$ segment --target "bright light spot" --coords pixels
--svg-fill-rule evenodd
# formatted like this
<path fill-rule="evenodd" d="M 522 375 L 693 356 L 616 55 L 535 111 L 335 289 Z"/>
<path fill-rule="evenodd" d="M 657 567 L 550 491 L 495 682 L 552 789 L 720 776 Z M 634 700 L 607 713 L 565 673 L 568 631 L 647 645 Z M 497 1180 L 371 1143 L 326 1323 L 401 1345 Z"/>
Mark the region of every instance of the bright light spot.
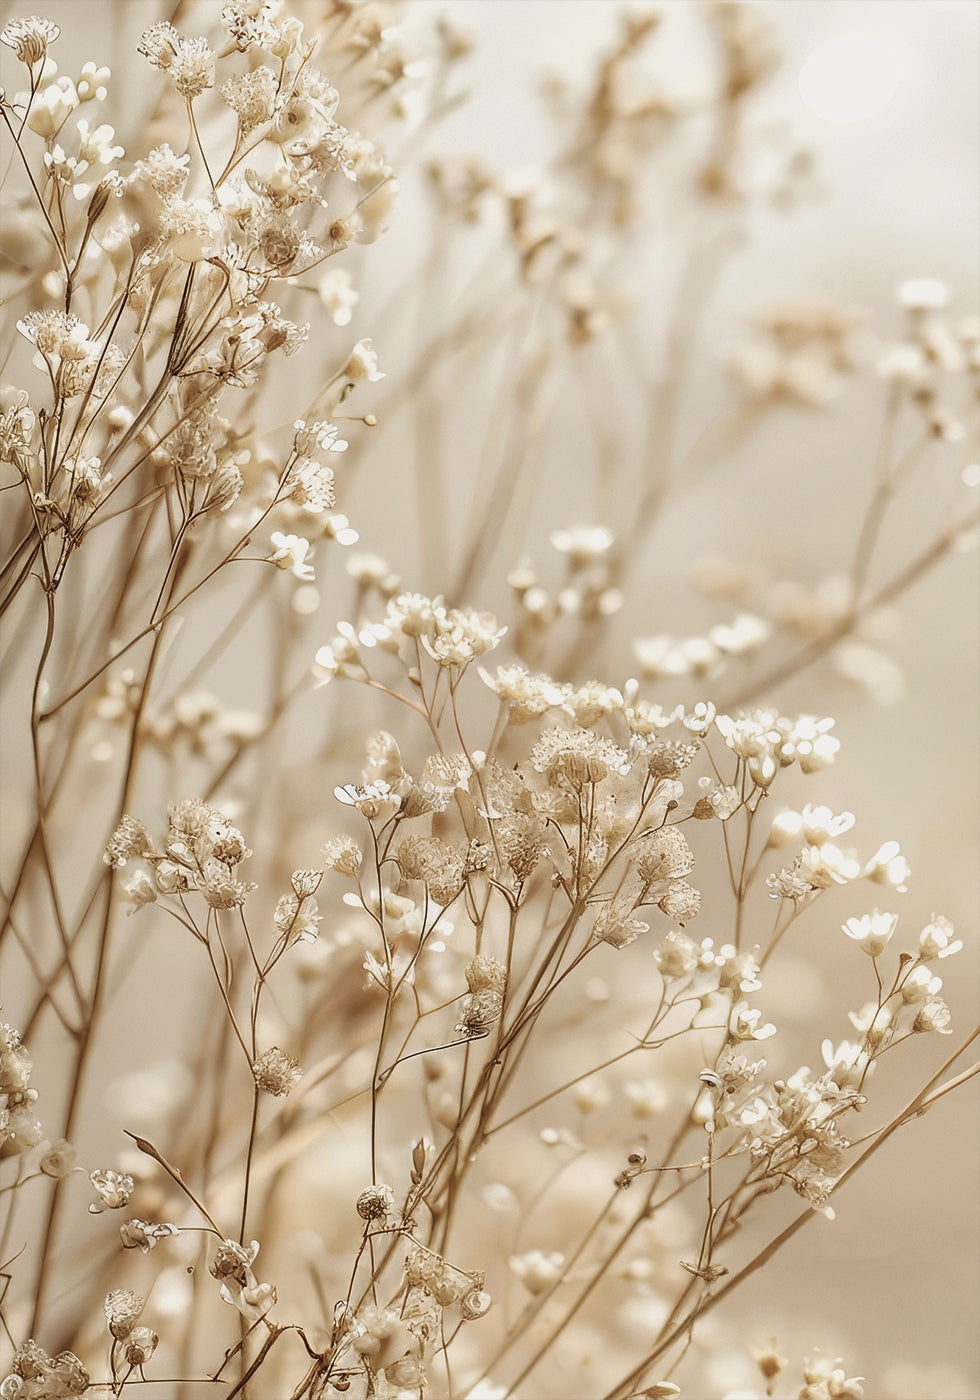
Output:
<path fill-rule="evenodd" d="M 971 464 L 964 468 L 961 475 L 963 483 L 968 487 L 975 487 L 980 485 L 980 464 Z"/>
<path fill-rule="evenodd" d="M 843 36 L 824 43 L 810 54 L 800 69 L 799 87 L 804 103 L 818 117 L 833 124 L 844 124 L 864 119 L 883 109 L 895 93 L 899 80 L 899 65 L 895 54 L 881 42 L 861 36 Z"/>

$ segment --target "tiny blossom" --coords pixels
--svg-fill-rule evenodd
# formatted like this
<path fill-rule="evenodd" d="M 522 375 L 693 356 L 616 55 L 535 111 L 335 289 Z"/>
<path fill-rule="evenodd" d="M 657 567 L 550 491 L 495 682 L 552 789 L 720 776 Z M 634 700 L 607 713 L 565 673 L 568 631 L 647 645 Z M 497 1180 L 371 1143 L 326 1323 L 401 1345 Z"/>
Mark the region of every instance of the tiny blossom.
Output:
<path fill-rule="evenodd" d="M 289 499 L 301 507 L 307 513 L 315 515 L 331 509 L 336 504 L 335 481 L 333 470 L 327 465 L 311 458 L 299 458 L 290 469 L 287 481 Z"/>
<path fill-rule="evenodd" d="M 124 147 L 112 145 L 115 133 L 113 127 L 103 123 L 92 129 L 85 118 L 80 118 L 76 125 L 79 138 L 79 156 L 88 163 L 108 166 L 125 155 Z"/>
<path fill-rule="evenodd" d="M 658 907 L 670 918 L 683 925 L 688 921 L 696 917 L 700 910 L 702 899 L 700 892 L 683 879 L 671 880 L 667 890 L 658 901 Z"/>
<path fill-rule="evenodd" d="M 336 326 L 348 325 L 352 319 L 354 307 L 359 299 L 359 294 L 354 287 L 351 272 L 345 268 L 331 268 L 326 271 L 318 283 L 317 290 L 323 304 Z"/>
<path fill-rule="evenodd" d="M 898 922 L 898 916 L 890 913 L 882 913 L 875 909 L 872 914 L 849 918 L 841 927 L 848 937 L 857 942 L 861 949 L 872 958 L 878 958 L 886 947 L 894 932 Z"/>
<path fill-rule="evenodd" d="M 429 655 L 442 667 L 464 666 L 477 657 L 496 647 L 507 631 L 507 627 L 498 627 L 497 620 L 492 614 L 467 608 L 445 610 L 441 608 L 436 611 L 432 633 L 422 635 L 422 643 Z"/>
<path fill-rule="evenodd" d="M 862 876 L 876 883 L 887 885 L 900 893 L 906 892 L 908 887 L 907 883 L 911 873 L 908 863 L 900 851 L 899 842 L 889 841 L 884 844 L 866 864 L 862 871 Z"/>
<path fill-rule="evenodd" d="M 644 921 L 634 916 L 632 899 L 614 898 L 603 904 L 596 918 L 593 928 L 593 938 L 605 942 L 618 949 L 624 948 L 636 940 L 638 936 L 649 930 L 649 925 Z"/>
<path fill-rule="evenodd" d="M 277 1047 L 272 1047 L 260 1056 L 252 1065 L 252 1071 L 256 1086 L 260 1091 L 275 1097 L 286 1097 L 303 1076 L 298 1061 Z"/>
<path fill-rule="evenodd" d="M 137 52 L 171 77 L 178 92 L 190 101 L 205 90 L 213 86 L 215 73 L 215 56 L 203 38 L 188 39 L 180 35 L 168 21 L 160 21 L 144 31 L 137 46 Z"/>
<path fill-rule="evenodd" d="M 912 1025 L 912 1031 L 917 1034 L 921 1033 L 936 1032 L 943 1034 L 950 1034 L 951 1013 L 948 1006 L 942 998 L 931 998 L 917 1012 Z"/>
<path fill-rule="evenodd" d="M 355 381 L 366 379 L 370 382 L 377 382 L 387 376 L 378 369 L 378 358 L 369 339 L 362 339 L 355 344 L 341 373 L 342 377 Z"/>
<path fill-rule="evenodd" d="M 521 665 L 498 666 L 494 677 L 482 667 L 477 669 L 481 679 L 509 708 L 509 714 L 512 724 L 523 724 L 551 709 L 562 705 L 564 698 L 563 688 L 546 675 L 531 674 Z"/>
<path fill-rule="evenodd" d="M 661 976 L 666 980 L 675 980 L 689 975 L 698 966 L 698 949 L 691 939 L 678 930 L 671 930 L 664 938 L 653 954 Z"/>
<path fill-rule="evenodd" d="M 949 957 L 963 949 L 963 940 L 954 939 L 954 925 L 943 916 L 934 914 L 931 921 L 922 931 L 919 938 L 919 958 L 924 962 Z"/>
<path fill-rule="evenodd" d="M 82 102 L 95 100 L 101 102 L 105 100 L 108 92 L 106 85 L 111 75 L 111 70 L 103 65 L 98 65 L 92 61 L 87 61 L 82 67 L 76 86 L 80 98 Z"/>
<path fill-rule="evenodd" d="M 801 838 L 808 844 L 820 846 L 828 841 L 835 840 L 853 827 L 855 819 L 853 813 L 845 812 L 835 816 L 828 807 L 806 804 L 801 812 L 787 811 L 778 814 L 773 820 L 769 840 L 769 846 L 778 847 Z"/>
<path fill-rule="evenodd" d="M 275 909 L 273 919 L 275 926 L 281 935 L 289 937 L 291 942 L 315 942 L 321 918 L 316 900 L 311 897 L 297 897 L 294 892 L 280 896 Z"/>
<path fill-rule="evenodd" d="M 361 850 L 352 838 L 345 836 L 338 836 L 328 841 L 322 851 L 324 866 L 353 878 L 357 877 L 363 858 Z"/>
<path fill-rule="evenodd" d="M 547 1253 L 534 1249 L 523 1254 L 510 1256 L 509 1266 L 533 1296 L 550 1289 L 561 1280 L 565 1264 L 565 1258 L 562 1253 L 555 1251 Z"/>
<path fill-rule="evenodd" d="M 803 1370 L 804 1387 L 799 1394 L 799 1400 L 863 1400 L 864 1390 L 860 1383 L 863 1377 L 848 1377 L 840 1358 L 807 1358 Z"/>
<path fill-rule="evenodd" d="M 486 1035 L 499 1020 L 503 1004 L 502 992 L 491 987 L 483 987 L 463 997 L 461 1016 L 454 1029 L 460 1036 L 476 1038 Z"/>
<path fill-rule="evenodd" d="M 367 785 L 348 784 L 334 788 L 334 798 L 345 805 L 355 807 L 370 821 L 385 821 L 395 813 L 401 805 L 401 799 L 397 794 L 393 793 L 389 784 L 380 780 Z"/>
<path fill-rule="evenodd" d="M 80 99 L 74 84 L 68 77 L 62 76 L 34 95 L 27 117 L 27 126 L 46 141 L 56 137 L 73 111 L 80 105 Z"/>
<path fill-rule="evenodd" d="M 749 1040 L 760 1041 L 769 1038 L 776 1033 L 776 1027 L 770 1023 L 759 1024 L 762 1014 L 761 1009 L 748 1007 L 746 1003 L 740 1003 L 732 1009 L 730 1024 L 730 1034 L 734 1040 L 745 1041 Z"/>
<path fill-rule="evenodd" d="M 939 993 L 943 984 L 941 978 L 933 974 L 926 964 L 922 963 L 912 967 L 900 986 L 901 1001 L 905 1005 L 911 1005 L 922 1002 Z"/>
<path fill-rule="evenodd" d="M 835 1046 L 828 1038 L 821 1043 L 822 1058 L 834 1082 L 841 1088 L 858 1087 L 863 1079 L 874 1067 L 867 1052 L 861 1045 L 846 1041 Z"/>
<path fill-rule="evenodd" d="M 237 115 L 240 135 L 247 135 L 258 126 L 270 122 L 275 114 L 275 103 L 278 91 L 276 75 L 267 67 L 263 66 L 226 80 L 219 89 L 219 96 Z"/>
<path fill-rule="evenodd" d="M 771 632 L 771 626 L 766 620 L 755 615 L 743 612 L 738 614 L 730 625 L 718 624 L 709 629 L 708 639 L 720 652 L 730 655 L 743 655 L 761 646 L 768 638 Z"/>
<path fill-rule="evenodd" d="M 275 531 L 270 534 L 274 552 L 267 559 L 283 571 L 289 571 L 296 577 L 304 581 L 313 580 L 315 576 L 313 566 L 306 561 L 311 550 L 310 542 L 305 538 L 291 534 Z"/>
<path fill-rule="evenodd" d="M 13 50 L 19 60 L 30 67 L 44 59 L 49 46 L 56 41 L 61 32 L 60 27 L 53 21 L 35 16 L 27 18 L 14 19 L 7 23 L 0 35 L 0 42 Z"/>
<path fill-rule="evenodd" d="M 146 157 L 135 164 L 132 178 L 144 180 L 161 198 L 166 199 L 176 194 L 183 188 L 189 172 L 190 158 L 189 153 L 175 154 L 167 142 L 153 148 Z"/>

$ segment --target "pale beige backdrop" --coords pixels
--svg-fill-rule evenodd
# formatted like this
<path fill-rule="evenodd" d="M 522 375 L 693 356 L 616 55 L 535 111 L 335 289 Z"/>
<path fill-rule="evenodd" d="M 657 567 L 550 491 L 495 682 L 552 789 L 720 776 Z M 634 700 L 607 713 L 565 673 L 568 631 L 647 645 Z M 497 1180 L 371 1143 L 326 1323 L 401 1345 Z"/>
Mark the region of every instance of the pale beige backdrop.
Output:
<path fill-rule="evenodd" d="M 931 275 L 950 283 L 959 314 L 975 313 L 978 298 L 977 59 L 980 54 L 980 6 L 968 0 L 762 0 L 755 6 L 774 26 L 785 61 L 760 103 L 774 124 L 792 124 L 816 153 L 822 194 L 789 215 L 761 220 L 710 310 L 693 377 L 706 395 L 717 394 L 716 357 L 756 309 L 783 300 L 825 299 L 863 306 L 883 333 L 899 334 L 895 289 L 906 276 Z M 932 1372 L 938 1400 L 974 1400 L 980 1393 L 977 1356 L 980 1152 L 976 1094 L 961 1095 L 891 1140 L 870 1172 L 835 1198 L 837 1222 L 811 1226 L 733 1300 L 726 1318 L 746 1341 L 778 1334 L 780 1348 L 795 1359 L 816 1345 L 846 1356 L 849 1372 L 869 1376 L 868 1400 L 886 1372 L 897 1395 L 904 1362 Z M 822 677 L 815 702 L 805 677 L 779 694 L 781 704 L 835 713 L 843 748 L 838 764 L 823 780 L 819 800 L 860 813 L 868 841 L 898 838 L 913 870 L 912 886 L 902 905 L 905 928 L 926 922 L 934 909 L 952 918 L 967 947 L 957 966 L 947 965 L 946 993 L 961 1035 L 977 1016 L 978 920 L 978 602 L 976 554 L 955 558 L 902 603 L 902 628 L 888 646 L 905 674 L 906 695 L 890 707 L 877 708 L 861 690 Z M 826 417 L 785 416 L 733 459 L 739 474 L 700 497 L 676 521 L 697 533 L 697 553 L 719 552 L 814 580 L 847 557 L 875 435 L 860 394 L 848 392 Z M 535 76 L 546 68 L 581 76 L 612 32 L 617 7 L 609 0 L 447 0 L 442 8 L 473 32 L 477 46 L 468 66 L 473 100 L 448 121 L 439 142 L 446 151 L 478 150 L 496 168 L 532 168 L 548 148 L 534 92 Z M 795 81 L 807 54 L 824 41 L 849 32 L 874 37 L 890 47 L 899 62 L 899 88 L 882 113 L 847 126 L 823 123 L 804 108 Z M 36 8 L 62 24 L 61 54 L 113 63 L 121 108 L 138 111 L 145 70 L 131 54 L 140 28 L 170 11 L 155 0 L 37 0 Z M 390 519 L 379 517 L 377 474 L 359 480 L 343 508 L 364 532 L 364 545 L 385 554 L 410 586 L 431 561 L 420 561 L 396 494 Z M 513 522 L 513 536 L 499 541 L 500 564 L 508 567 L 526 550 L 542 555 L 549 530 L 592 518 L 594 501 L 570 454 L 562 495 L 546 499 L 535 522 Z M 668 606 L 642 589 L 629 598 L 619 630 L 623 643 L 620 675 L 629 674 L 628 636 L 697 627 L 704 619 L 680 587 Z M 822 1033 L 845 1038 L 848 1026 L 826 1027 L 829 990 L 818 977 L 800 982 L 795 1034 L 815 1065 Z M 392 277 L 418 244 L 417 202 L 408 183 L 379 258 Z M 675 24 L 671 71 L 680 88 L 700 62 L 689 0 L 670 0 L 662 7 Z M 813 508 L 781 513 L 777 536 L 762 530 L 772 490 L 801 491 L 813 483 Z M 392 381 L 408 368 L 405 347 L 379 341 L 366 292 L 358 334 L 372 335 Z M 911 507 L 890 538 L 892 550 L 914 552 L 918 527 Z M 684 404 L 682 435 L 694 439 L 711 402 L 696 396 Z M 660 576 L 671 562 L 684 574 L 684 550 L 665 542 L 644 576 Z M 954 1367 L 967 1382 L 950 1377 L 943 1394 L 942 1367 Z M 373 472 L 384 467 L 381 437 Z M 726 1357 L 725 1384 L 738 1367 Z M 919 1400 L 913 1375 L 906 1397 Z M 4 4 L 3 18 L 23 11 Z"/>

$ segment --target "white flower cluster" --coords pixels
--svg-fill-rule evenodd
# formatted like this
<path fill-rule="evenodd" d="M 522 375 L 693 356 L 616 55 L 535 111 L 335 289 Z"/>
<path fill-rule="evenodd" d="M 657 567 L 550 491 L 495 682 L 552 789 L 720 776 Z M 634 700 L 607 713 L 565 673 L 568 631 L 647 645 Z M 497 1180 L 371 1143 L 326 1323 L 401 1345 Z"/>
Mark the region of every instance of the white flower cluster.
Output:
<path fill-rule="evenodd" d="M 122 869 L 134 858 L 150 866 L 150 875 L 140 868 L 123 881 L 123 888 L 133 911 L 155 901 L 158 896 L 178 896 L 198 891 L 212 909 L 228 909 L 241 906 L 255 885 L 237 880 L 235 873 L 238 865 L 252 854 L 240 832 L 222 814 L 199 799 L 188 799 L 170 806 L 168 828 L 162 851 L 155 848 L 144 825 L 130 816 L 125 816 L 106 847 L 104 859 L 113 869 Z"/>
<path fill-rule="evenodd" d="M 336 639 L 317 650 L 313 669 L 317 684 L 323 684 L 335 677 L 363 680 L 368 676 L 365 654 L 375 649 L 398 655 L 407 644 L 418 655 L 419 646 L 443 669 L 461 672 L 474 660 L 496 647 L 506 632 L 491 614 L 468 608 L 447 608 L 441 597 L 431 598 L 415 593 L 402 593 L 389 600 L 383 620 L 356 628 L 348 622 L 338 623 Z"/>

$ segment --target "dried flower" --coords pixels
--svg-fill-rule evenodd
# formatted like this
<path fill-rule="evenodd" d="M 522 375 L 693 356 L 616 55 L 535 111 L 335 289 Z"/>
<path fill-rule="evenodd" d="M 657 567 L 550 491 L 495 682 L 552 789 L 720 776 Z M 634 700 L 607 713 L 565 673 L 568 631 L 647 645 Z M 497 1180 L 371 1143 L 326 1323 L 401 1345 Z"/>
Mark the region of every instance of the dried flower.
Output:
<path fill-rule="evenodd" d="M 256 1086 L 259 1091 L 275 1097 L 286 1097 L 303 1076 L 298 1061 L 277 1047 L 272 1047 L 260 1056 L 252 1065 L 252 1071 Z"/>
<path fill-rule="evenodd" d="M 145 1303 L 143 1298 L 127 1289 L 119 1289 L 111 1291 L 105 1298 L 104 1308 L 110 1332 L 118 1341 L 126 1338 L 132 1331 L 142 1313 Z"/>
<path fill-rule="evenodd" d="M 14 19 L 8 22 L 0 34 L 0 42 L 12 49 L 19 60 L 29 67 L 43 60 L 46 55 L 48 47 L 57 40 L 61 32 L 60 27 L 52 21 L 34 16 L 28 18 Z"/>
<path fill-rule="evenodd" d="M 395 1205 L 394 1191 L 388 1184 L 380 1184 L 368 1188 L 361 1192 L 356 1201 L 356 1209 L 359 1216 L 368 1223 L 379 1221 L 385 1222 L 390 1214 L 394 1213 Z"/>

